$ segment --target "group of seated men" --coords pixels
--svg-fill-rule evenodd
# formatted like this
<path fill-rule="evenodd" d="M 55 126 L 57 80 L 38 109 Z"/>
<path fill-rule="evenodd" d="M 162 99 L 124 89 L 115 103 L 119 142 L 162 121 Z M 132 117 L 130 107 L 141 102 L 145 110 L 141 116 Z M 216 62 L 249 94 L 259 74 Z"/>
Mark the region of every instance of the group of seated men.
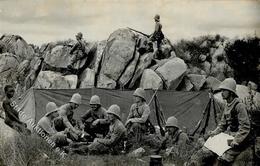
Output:
<path fill-rule="evenodd" d="M 90 104 L 91 109 L 86 111 L 79 121 L 73 119 L 74 111 L 81 105 L 81 95 L 78 93 L 73 94 L 69 102 L 57 108 L 56 103 L 50 102 L 46 104 L 46 115 L 39 120 L 38 125 L 59 147 L 69 146 L 69 152 L 81 154 L 116 154 L 143 146 L 147 145 L 152 148 L 155 147 L 158 151 L 165 152 L 166 155 L 173 153 L 185 154 L 190 140 L 186 133 L 181 130 L 179 126 L 176 118 L 172 116 L 167 119 L 165 127 L 166 135 L 156 139 L 156 134 L 151 127 L 152 125 L 149 119 L 151 113 L 150 108 L 146 102 L 145 92 L 142 88 L 137 88 L 134 93 L 134 102 L 130 108 L 129 114 L 124 125 L 121 118 L 121 111 L 119 106 L 115 104 L 111 105 L 107 110 L 102 107 L 99 96 L 95 95 L 91 97 Z M 219 165 L 227 165 L 233 162 L 238 155 L 252 144 L 254 139 L 248 113 L 245 104 L 240 101 L 236 92 L 236 81 L 232 78 L 227 78 L 221 83 L 219 88 L 222 92 L 222 97 L 227 103 L 223 111 L 221 120 L 217 128 L 208 134 L 209 137 L 223 132 L 235 137 L 229 144 L 231 148 L 222 155 L 218 157 L 208 149 L 203 147 L 195 153 L 190 155 L 188 165 L 212 165 L 208 159 L 214 157 L 219 163 Z M 6 118 L 5 122 L 11 127 L 16 128 L 20 131 L 26 126 L 23 122 L 18 121 L 19 117 L 12 108 L 10 101 L 14 92 L 11 86 L 5 87 L 6 99 L 3 103 L 3 107 L 6 113 Z"/>

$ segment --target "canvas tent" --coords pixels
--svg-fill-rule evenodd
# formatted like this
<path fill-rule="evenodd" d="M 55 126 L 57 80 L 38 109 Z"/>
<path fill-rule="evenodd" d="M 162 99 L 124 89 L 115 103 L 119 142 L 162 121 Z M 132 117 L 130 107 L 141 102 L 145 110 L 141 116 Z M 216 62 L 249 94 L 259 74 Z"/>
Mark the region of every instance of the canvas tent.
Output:
<path fill-rule="evenodd" d="M 75 111 L 74 116 L 76 120 L 90 108 L 88 104 L 92 95 L 97 94 L 101 99 L 102 107 L 108 108 L 112 104 L 117 104 L 120 106 L 122 114 L 122 120 L 125 122 L 129 112 L 130 107 L 133 102 L 133 97 L 132 95 L 134 91 L 111 90 L 94 88 L 90 89 L 35 89 L 31 88 L 22 96 L 18 99 L 16 101 L 21 112 L 25 112 L 26 118 L 20 118 L 25 121 L 31 118 L 36 124 L 45 113 L 45 107 L 47 103 L 51 101 L 56 103 L 59 106 L 68 102 L 70 99 L 73 93 L 80 93 L 82 96 L 82 105 Z M 217 112 L 219 112 L 219 106 L 209 96 L 209 92 L 207 91 L 190 92 L 170 91 L 157 91 L 156 96 L 157 97 L 161 115 L 163 114 L 166 119 L 173 115 L 178 118 L 180 127 L 186 127 L 189 133 L 198 133 L 206 129 L 214 129 L 217 124 Z M 152 113 L 151 120 L 154 125 L 158 125 L 157 121 L 155 107 L 155 103 L 152 99 L 150 106 Z M 147 94 L 146 98 L 148 103 L 155 92 L 152 90 L 146 90 Z M 163 124 L 163 120 L 159 123 Z"/>

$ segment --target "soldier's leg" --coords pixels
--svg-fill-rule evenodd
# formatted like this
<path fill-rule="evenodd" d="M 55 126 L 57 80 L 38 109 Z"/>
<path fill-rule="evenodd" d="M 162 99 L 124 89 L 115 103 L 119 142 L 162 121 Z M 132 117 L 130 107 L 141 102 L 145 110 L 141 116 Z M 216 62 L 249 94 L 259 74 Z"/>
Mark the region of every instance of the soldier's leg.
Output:
<path fill-rule="evenodd" d="M 89 154 L 93 154 L 97 155 L 100 154 L 104 154 L 109 153 L 109 148 L 106 146 L 96 141 L 95 141 L 88 146 L 88 150 Z"/>
<path fill-rule="evenodd" d="M 201 149 L 196 152 L 192 155 L 188 164 L 190 166 L 207 166 L 212 165 L 215 159 L 216 159 L 216 155 L 208 149 L 204 147 L 201 148 Z"/>

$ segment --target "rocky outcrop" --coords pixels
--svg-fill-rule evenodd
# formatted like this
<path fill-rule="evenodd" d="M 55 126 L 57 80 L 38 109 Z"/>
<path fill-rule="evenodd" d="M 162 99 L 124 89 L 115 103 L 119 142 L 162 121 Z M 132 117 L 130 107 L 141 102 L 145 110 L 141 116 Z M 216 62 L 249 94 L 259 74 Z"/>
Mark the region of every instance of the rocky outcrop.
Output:
<path fill-rule="evenodd" d="M 75 89 L 77 85 L 78 79 L 77 75 L 69 75 L 63 76 L 61 73 L 57 73 L 52 71 L 41 71 L 38 76 L 35 82 L 35 88 L 46 89 Z"/>
<path fill-rule="evenodd" d="M 138 85 L 137 81 L 142 75 L 143 71 L 151 65 L 153 57 L 154 57 L 154 54 L 152 53 L 149 53 L 142 55 L 139 60 L 138 65 L 137 63 L 136 69 L 130 84 L 129 83 L 129 88 L 133 88 L 137 83 Z"/>
<path fill-rule="evenodd" d="M 97 83 L 97 87 L 100 88 L 111 89 L 115 89 L 116 87 L 116 82 L 112 79 L 108 78 L 106 75 L 100 74 L 98 77 Z"/>
<path fill-rule="evenodd" d="M 212 89 L 213 91 L 217 90 L 217 89 L 219 86 L 221 82 L 222 81 L 220 81 L 214 77 L 210 76 L 209 77 L 208 76 L 204 85 L 204 88 L 208 89 Z"/>
<path fill-rule="evenodd" d="M 24 60 L 25 59 L 31 59 L 33 57 L 34 53 L 34 51 L 32 47 L 27 44 L 27 43 L 21 36 L 17 35 L 3 35 L 0 39 L 5 45 L 6 47 L 6 51 L 15 55 L 16 55 L 19 61 L 20 62 Z"/>
<path fill-rule="evenodd" d="M 202 87 L 206 81 L 206 76 L 204 75 L 192 74 L 191 74 L 187 75 L 187 76 L 193 85 L 194 89 L 194 90 L 199 91 Z"/>
<path fill-rule="evenodd" d="M 133 58 L 134 57 L 136 41 L 135 36 L 135 34 L 131 31 L 127 29 L 119 29 L 111 34 L 107 42 L 107 44 L 103 53 L 103 57 L 102 66 L 100 73 L 105 75 L 115 81 L 117 81 L 128 64 Z"/>
<path fill-rule="evenodd" d="M 85 69 L 83 73 L 81 75 L 80 80 L 80 84 L 79 88 L 93 88 L 95 83 L 95 74 L 94 70 L 88 68 L 86 69 Z"/>
<path fill-rule="evenodd" d="M 6 84 L 13 84 L 17 83 L 17 75 L 18 77 L 17 71 L 18 65 L 19 67 L 19 62 L 17 56 L 10 53 L 2 53 L 4 54 L 0 54 L 0 78 L 1 76 L 0 83 L 0 87 L 1 91 Z"/>
<path fill-rule="evenodd" d="M 182 80 L 183 77 L 187 69 L 187 66 L 182 59 L 178 58 L 174 58 L 170 60 L 162 66 L 157 69 L 156 71 L 163 80 L 165 83 L 167 87 L 167 89 L 176 89 Z"/>
<path fill-rule="evenodd" d="M 143 73 L 141 78 L 140 87 L 144 89 L 155 89 L 153 90 L 160 89 L 160 91 L 163 87 L 163 82 L 162 80 L 153 70 L 149 69 L 145 69 Z"/>
<path fill-rule="evenodd" d="M 97 44 L 97 48 L 95 54 L 95 60 L 94 58 L 95 63 L 93 69 L 96 74 L 97 74 L 100 67 L 102 58 L 103 52 L 107 43 L 107 41 L 102 41 Z"/>

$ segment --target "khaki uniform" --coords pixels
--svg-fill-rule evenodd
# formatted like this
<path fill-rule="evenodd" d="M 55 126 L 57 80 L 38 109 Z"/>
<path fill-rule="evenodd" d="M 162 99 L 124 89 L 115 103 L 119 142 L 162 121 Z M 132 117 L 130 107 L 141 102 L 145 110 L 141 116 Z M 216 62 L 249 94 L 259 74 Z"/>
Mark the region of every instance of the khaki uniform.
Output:
<path fill-rule="evenodd" d="M 98 110 L 93 110 L 91 109 L 86 112 L 81 118 L 82 123 L 84 124 L 84 128 L 85 132 L 89 133 L 92 137 L 96 137 L 95 133 L 96 135 L 97 133 L 101 134 L 106 135 L 109 129 L 109 125 L 108 116 L 106 112 L 106 109 L 102 107 L 99 107 Z M 93 126 L 92 124 L 95 120 L 99 120 L 99 123 L 97 125 Z"/>
<path fill-rule="evenodd" d="M 222 118 L 218 126 L 213 132 L 213 134 L 218 134 L 222 132 L 226 133 L 235 137 L 233 141 L 239 144 L 239 146 L 230 149 L 224 153 L 221 157 L 221 158 L 230 163 L 234 161 L 236 156 L 238 155 L 244 150 L 248 147 L 253 139 L 253 137 L 250 131 L 250 122 L 246 107 L 243 103 L 240 102 L 238 98 L 235 98 L 231 103 L 227 104 L 223 113 Z M 209 158 L 215 156 L 212 152 L 203 147 L 204 148 L 200 150 L 190 159 L 195 160 L 200 161 L 199 165 L 208 165 L 208 163 L 204 162 Z"/>
<path fill-rule="evenodd" d="M 132 119 L 132 123 L 128 123 L 126 127 L 127 127 L 127 130 L 129 142 L 131 142 L 135 144 L 140 142 L 141 141 L 144 134 L 148 132 L 149 128 L 149 124 L 148 124 L 150 113 L 151 113 L 150 110 L 149 106 L 144 102 L 141 106 L 137 106 L 137 104 L 136 103 L 131 106 L 129 114 L 127 120 Z"/>
<path fill-rule="evenodd" d="M 113 124 L 110 124 L 108 134 L 103 139 L 99 138 L 95 138 L 94 142 L 87 146 L 82 146 L 74 150 L 74 152 L 81 154 L 87 154 L 87 152 L 91 154 L 104 154 L 108 153 L 115 154 L 121 153 L 119 152 L 123 150 L 124 139 L 125 141 L 126 135 L 126 129 L 123 124 L 118 118 Z"/>
<path fill-rule="evenodd" d="M 70 54 L 73 54 L 74 55 L 72 59 L 71 58 L 71 63 L 72 67 L 76 62 L 77 67 L 79 67 L 80 64 L 78 63 L 77 62 L 79 60 L 83 58 L 84 58 L 85 54 L 86 54 L 85 51 L 85 47 L 84 42 L 80 40 L 81 41 L 77 41 L 77 42 L 73 47 L 70 52 Z"/>
<path fill-rule="evenodd" d="M 189 144 L 189 139 L 187 134 L 180 130 L 178 130 L 173 134 L 175 135 L 171 135 L 167 134 L 166 137 L 166 138 L 163 143 L 163 149 L 166 149 L 166 153 L 168 153 L 168 155 L 172 154 L 180 157 L 186 153 L 187 147 L 188 142 Z"/>
<path fill-rule="evenodd" d="M 55 142 L 56 146 L 61 147 L 59 146 L 64 146 L 68 144 L 66 136 L 60 133 L 55 130 L 53 122 L 47 117 L 45 116 L 41 118 L 37 124 L 38 129 L 39 128 Z"/>

